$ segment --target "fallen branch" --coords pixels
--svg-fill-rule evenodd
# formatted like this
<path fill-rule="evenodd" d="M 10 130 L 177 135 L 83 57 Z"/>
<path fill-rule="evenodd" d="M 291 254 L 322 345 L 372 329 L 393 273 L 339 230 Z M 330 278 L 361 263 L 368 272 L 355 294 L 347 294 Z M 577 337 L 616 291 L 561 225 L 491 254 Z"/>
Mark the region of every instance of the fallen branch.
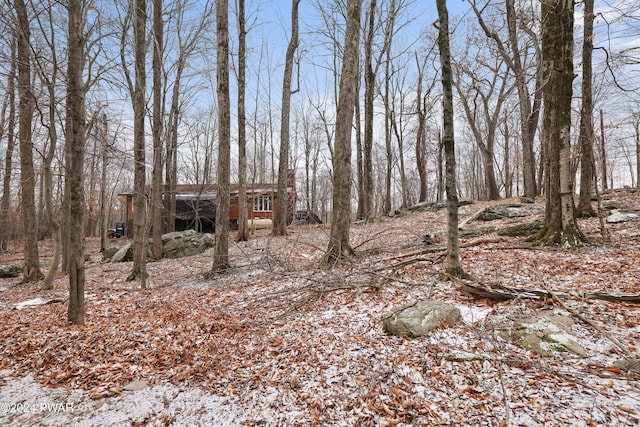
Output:
<path fill-rule="evenodd" d="M 552 292 L 546 289 L 526 288 L 519 288 L 498 284 L 489 286 L 480 282 L 459 281 L 458 282 L 461 291 L 475 297 L 490 299 L 496 301 L 504 301 L 519 298 L 533 299 L 548 298 L 566 299 L 574 297 L 582 299 L 604 300 L 614 302 L 640 303 L 640 294 L 619 293 L 589 292 L 574 294 L 562 292 Z"/>
<path fill-rule="evenodd" d="M 383 263 L 387 261 L 409 258 L 410 257 L 416 257 L 401 262 L 377 268 L 375 271 L 380 271 L 398 268 L 418 262 L 427 261 L 432 261 L 429 259 L 421 257 L 421 255 L 440 253 L 445 254 L 447 250 L 446 245 L 440 245 L 433 247 L 419 250 L 397 255 L 379 260 Z M 504 241 L 502 237 L 484 237 L 458 245 L 460 249 L 462 249 L 477 246 L 482 244 L 497 243 Z"/>

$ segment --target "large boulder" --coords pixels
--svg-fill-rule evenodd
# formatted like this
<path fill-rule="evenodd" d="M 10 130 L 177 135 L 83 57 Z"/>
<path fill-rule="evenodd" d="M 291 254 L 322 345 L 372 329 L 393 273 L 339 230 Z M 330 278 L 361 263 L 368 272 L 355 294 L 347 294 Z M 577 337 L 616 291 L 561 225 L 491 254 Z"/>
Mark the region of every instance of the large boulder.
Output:
<path fill-rule="evenodd" d="M 427 334 L 432 331 L 445 320 L 450 326 L 459 321 L 461 316 L 460 311 L 458 308 L 450 304 L 438 301 L 424 300 L 426 301 L 419 301 L 395 308 L 384 316 L 383 326 L 383 330 L 387 333 L 398 336 L 417 337 Z"/>
<path fill-rule="evenodd" d="M 556 309 L 542 312 L 526 318 L 515 319 L 515 325 L 511 332 L 513 339 L 521 344 L 526 348 L 534 352 L 541 354 L 549 354 L 565 352 L 571 352 L 580 356 L 585 356 L 588 352 L 578 343 L 578 339 L 571 333 L 571 329 L 575 322 L 572 318 L 569 313 L 563 310 Z"/>
<path fill-rule="evenodd" d="M 133 261 L 133 252 L 132 243 L 129 243 L 118 249 L 111 257 L 110 260 L 111 263 L 118 262 Z M 103 260 L 106 260 L 106 252 L 103 256 Z"/>
<path fill-rule="evenodd" d="M 526 208 L 519 204 L 506 204 L 502 205 L 489 206 L 479 213 L 476 219 L 480 221 L 491 221 L 500 219 L 522 217 L 529 216 L 532 212 L 531 208 Z"/>
<path fill-rule="evenodd" d="M 21 269 L 19 266 L 13 265 L 0 265 L 0 278 L 11 278 L 18 277 L 21 273 Z"/>
<path fill-rule="evenodd" d="M 620 223 L 629 221 L 634 220 L 638 218 L 638 214 L 634 212 L 626 212 L 615 208 L 607 218 L 607 223 Z"/>
<path fill-rule="evenodd" d="M 213 235 L 209 233 L 198 233 L 194 230 L 186 230 L 186 231 L 167 233 L 162 236 L 163 244 L 163 256 L 166 258 L 178 258 L 195 255 L 202 253 L 209 248 L 213 247 L 215 243 L 215 239 Z"/>
<path fill-rule="evenodd" d="M 214 235 L 207 233 L 199 233 L 193 230 L 178 231 L 162 235 L 163 247 L 163 258 L 180 258 L 199 254 L 214 246 L 215 242 Z M 113 262 L 133 261 L 133 250 L 131 242 L 118 249 L 111 255 L 112 251 L 103 253 L 103 261 Z M 148 256 L 151 257 L 151 241 L 149 241 L 148 252 Z"/>

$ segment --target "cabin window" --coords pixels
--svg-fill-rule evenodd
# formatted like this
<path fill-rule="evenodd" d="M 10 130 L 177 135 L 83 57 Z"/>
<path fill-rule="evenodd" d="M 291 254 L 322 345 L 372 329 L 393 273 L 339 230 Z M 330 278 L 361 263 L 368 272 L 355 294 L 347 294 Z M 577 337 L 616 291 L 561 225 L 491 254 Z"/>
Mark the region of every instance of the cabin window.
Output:
<path fill-rule="evenodd" d="M 272 195 L 262 195 L 257 197 L 253 201 L 253 212 L 272 212 Z"/>

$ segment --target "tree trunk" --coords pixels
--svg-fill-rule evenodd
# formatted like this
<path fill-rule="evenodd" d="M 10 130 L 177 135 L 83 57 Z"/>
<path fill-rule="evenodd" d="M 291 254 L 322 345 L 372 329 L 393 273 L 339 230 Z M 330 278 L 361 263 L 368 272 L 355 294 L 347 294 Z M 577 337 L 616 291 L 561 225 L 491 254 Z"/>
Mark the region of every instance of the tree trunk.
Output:
<path fill-rule="evenodd" d="M 146 0 L 135 0 L 134 7 L 135 78 L 135 84 L 133 92 L 134 127 L 134 188 L 133 255 L 133 268 L 128 280 L 140 280 L 141 288 L 146 288 L 146 262 L 148 246 L 148 240 L 146 222 L 146 196 L 145 181 L 146 177 L 145 156 L 145 116 L 146 98 L 145 94 L 146 76 L 146 68 L 145 64 L 146 54 L 146 23 L 147 17 Z"/>
<path fill-rule="evenodd" d="M 503 133 L 504 137 L 504 176 L 505 198 L 512 198 L 513 177 L 513 173 L 511 171 L 511 165 L 510 142 L 510 130 L 508 120 L 508 113 L 505 113 L 503 121 L 504 127 Z"/>
<path fill-rule="evenodd" d="M 514 0 L 506 0 L 506 11 L 510 45 L 513 53 L 513 67 L 515 75 L 520 109 L 520 116 L 522 143 L 523 159 L 523 192 L 526 197 L 535 197 L 538 193 L 536 182 L 535 163 L 535 158 L 533 148 L 539 113 L 541 72 L 536 72 L 536 89 L 532 106 L 530 97 L 531 98 L 526 78 L 526 70 L 523 69 L 522 63 L 518 49 L 519 43 L 519 39 L 516 29 L 517 27 Z M 540 63 L 536 68 L 541 69 Z"/>
<path fill-rule="evenodd" d="M 238 25 L 238 108 L 238 151 L 239 155 L 238 160 L 238 179 L 239 187 L 238 200 L 239 208 L 238 231 L 236 241 L 248 241 L 249 235 L 248 218 L 246 192 L 246 183 L 247 179 L 246 172 L 247 167 L 246 150 L 246 118 L 245 103 L 246 81 L 246 40 L 245 17 L 245 4 L 244 0 L 238 0 L 238 9 L 237 13 Z"/>
<path fill-rule="evenodd" d="M 542 29 L 542 42 L 544 70 L 546 83 L 543 90 L 544 107 L 543 128 L 543 142 L 546 147 L 546 192 L 545 225 L 541 231 L 531 238 L 537 243 L 547 245 L 558 245 L 562 247 L 582 246 L 585 240 L 577 225 L 574 215 L 573 194 L 571 182 L 570 151 L 571 107 L 573 71 L 573 21 L 574 5 L 573 0 L 543 0 L 542 5 L 542 16 L 544 17 Z"/>
<path fill-rule="evenodd" d="M 374 192 L 372 156 L 373 146 L 373 127 L 374 103 L 375 75 L 372 62 L 372 53 L 375 28 L 375 22 L 376 0 L 370 0 L 367 16 L 367 34 L 364 49 L 364 76 L 365 84 L 364 107 L 364 129 L 363 152 L 363 177 L 364 205 L 361 219 L 368 220 L 374 217 L 373 204 Z"/>
<path fill-rule="evenodd" d="M 289 204 L 288 189 L 289 181 L 288 176 L 289 162 L 290 128 L 290 118 L 292 87 L 292 78 L 294 55 L 299 43 L 298 38 L 298 6 L 301 0 L 292 0 L 291 22 L 292 26 L 291 37 L 286 51 L 285 66 L 283 81 L 282 106 L 280 141 L 280 149 L 278 173 L 278 182 L 275 220 L 273 226 L 273 234 L 277 236 L 287 236 L 287 229 Z"/>
<path fill-rule="evenodd" d="M 426 93 L 423 99 L 422 87 L 424 76 L 424 67 L 419 66 L 421 65 L 416 52 L 416 63 L 418 70 L 418 79 L 416 87 L 416 114 L 418 122 L 418 126 L 416 134 L 416 143 L 415 147 L 417 172 L 419 177 L 419 193 L 418 202 L 425 202 L 427 199 L 428 176 L 427 171 L 426 124 Z"/>
<path fill-rule="evenodd" d="M 30 22 L 24 0 L 16 0 L 14 4 L 18 20 L 17 66 L 18 72 L 17 78 L 19 101 L 18 111 L 19 123 L 19 139 L 21 174 L 20 172 L 24 245 L 24 255 L 23 282 L 35 282 L 41 279 L 42 275 L 39 266 L 36 211 L 34 194 L 36 177 L 34 169 L 33 159 L 32 121 L 34 107 L 31 78 L 30 31 L 29 27 Z"/>
<path fill-rule="evenodd" d="M 7 87 L 5 100 L 7 101 L 9 110 L 7 122 L 7 143 L 4 161 L 5 168 L 3 179 L 3 185 L 2 200 L 0 206 L 0 225 L 2 228 L 0 231 L 0 252 L 8 251 L 8 240 L 12 237 L 9 231 L 9 225 L 11 221 L 12 214 L 10 213 L 11 203 L 11 184 L 13 160 L 13 154 L 15 146 L 15 94 L 16 68 L 17 61 L 16 52 L 16 39 L 15 34 L 12 34 L 11 51 L 11 61 L 9 73 L 7 77 Z M 4 107 L 3 109 L 3 118 L 4 116 Z"/>
<path fill-rule="evenodd" d="M 351 217 L 351 132 L 355 102 L 358 76 L 358 55 L 360 24 L 361 0 L 347 0 L 347 15 L 343 63 L 340 81 L 339 97 L 336 116 L 336 131 L 333 161 L 334 172 L 333 177 L 333 213 L 327 257 L 327 262 L 336 262 L 343 258 L 349 258 L 354 252 L 349 240 L 349 236 Z"/>
<path fill-rule="evenodd" d="M 164 25 L 162 16 L 163 0 L 153 0 L 153 96 L 152 136 L 153 140 L 153 160 L 151 198 L 152 246 L 152 254 L 154 259 L 162 259 L 163 253 L 162 235 L 163 231 L 163 202 L 162 198 L 163 158 L 163 146 L 162 142 L 163 132 L 163 114 L 162 75 Z"/>
<path fill-rule="evenodd" d="M 436 0 L 438 15 L 438 27 L 439 31 L 438 40 L 442 73 L 443 101 L 443 142 L 446 160 L 446 172 L 445 183 L 447 202 L 448 222 L 447 257 L 445 270 L 447 274 L 457 277 L 465 276 L 459 257 L 458 226 L 458 201 L 457 192 L 454 129 L 454 121 L 451 60 L 449 38 L 449 27 L 446 0 Z"/>
<path fill-rule="evenodd" d="M 68 42 L 68 53 L 66 127 L 66 143 L 70 145 L 70 163 L 67 167 L 71 173 L 69 177 L 70 213 L 67 230 L 69 234 L 69 294 L 68 319 L 71 323 L 78 325 L 84 325 L 84 292 L 85 278 L 84 255 L 84 235 L 83 224 L 85 206 L 84 199 L 84 157 L 86 133 L 86 117 L 84 99 L 86 89 L 83 80 L 84 58 L 84 39 L 83 0 L 70 0 L 68 4 L 69 23 Z"/>
<path fill-rule="evenodd" d="M 230 169 L 230 109 L 229 86 L 229 40 L 228 17 L 228 0 L 217 0 L 216 5 L 217 35 L 217 80 L 218 114 L 219 123 L 218 128 L 218 159 L 217 178 L 218 184 L 215 227 L 216 239 L 214 251 L 214 258 L 211 273 L 221 272 L 229 268 L 229 218 L 230 198 L 229 191 Z"/>
<path fill-rule="evenodd" d="M 594 159 L 593 150 L 593 107 L 592 84 L 593 77 L 592 70 L 593 35 L 594 13 L 594 0 L 584 0 L 584 22 L 582 56 L 582 102 L 580 122 L 580 134 L 579 138 L 581 150 L 580 191 L 579 201 L 576 215 L 580 217 L 590 217 L 597 216 L 591 202 L 592 186 L 594 173 L 593 168 Z"/>
<path fill-rule="evenodd" d="M 600 114 L 600 126 L 601 142 L 600 146 L 601 154 L 601 169 L 602 179 L 601 177 L 602 185 L 602 189 L 607 191 L 608 187 L 607 160 L 605 138 L 605 131 L 603 114 L 603 110 L 601 108 L 599 112 Z"/>
<path fill-rule="evenodd" d="M 100 210 L 101 214 L 100 229 L 100 252 L 104 252 L 106 249 L 106 234 L 108 227 L 109 215 L 109 211 L 107 199 L 107 169 L 109 161 L 108 156 L 108 128 L 107 113 L 102 113 L 102 146 L 101 153 L 102 151 L 101 184 L 101 193 Z"/>
<path fill-rule="evenodd" d="M 58 69 L 58 64 L 55 46 L 54 31 L 51 34 L 50 46 L 52 50 L 51 74 L 51 78 L 44 78 L 45 70 L 40 69 L 39 71 L 43 80 L 47 87 L 49 98 L 48 118 L 49 124 L 48 128 L 49 144 L 44 155 L 43 164 L 44 199 L 47 218 L 54 242 L 54 248 L 51 263 L 44 280 L 42 287 L 43 290 L 49 290 L 53 289 L 53 282 L 59 266 L 61 256 L 62 246 L 61 226 L 58 220 L 58 214 L 57 210 L 54 206 L 53 195 L 53 177 L 51 166 L 55 156 L 58 140 L 58 135 L 56 126 L 57 118 L 57 109 L 55 83 L 57 79 Z"/>

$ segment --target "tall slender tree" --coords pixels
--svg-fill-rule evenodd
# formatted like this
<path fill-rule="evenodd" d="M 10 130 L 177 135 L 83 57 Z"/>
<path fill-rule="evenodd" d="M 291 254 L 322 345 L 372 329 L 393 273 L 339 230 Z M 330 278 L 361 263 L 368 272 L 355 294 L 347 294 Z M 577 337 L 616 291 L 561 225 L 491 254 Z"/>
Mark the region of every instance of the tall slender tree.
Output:
<path fill-rule="evenodd" d="M 594 175 L 594 157 L 593 148 L 594 144 L 593 113 L 593 99 L 592 86 L 593 76 L 592 67 L 594 12 L 594 0 L 583 0 L 584 12 L 583 42 L 582 51 L 582 102 L 580 118 L 580 130 L 579 139 L 581 152 L 580 173 L 580 190 L 579 201 L 576 211 L 576 216 L 584 216 L 588 217 L 597 215 L 591 203 L 592 187 Z"/>
<path fill-rule="evenodd" d="M 453 90 L 449 32 L 449 17 L 446 0 L 436 0 L 438 15 L 438 45 L 440 54 L 441 74 L 443 93 L 443 143 L 446 161 L 445 185 L 447 201 L 448 222 L 447 257 L 445 270 L 447 274 L 457 277 L 462 277 L 466 275 L 460 262 L 459 253 L 458 230 L 458 205 L 455 152 L 453 98 Z"/>
<path fill-rule="evenodd" d="M 147 200 L 145 186 L 146 177 L 145 126 L 146 100 L 145 92 L 146 80 L 146 53 L 147 49 L 146 38 L 147 7 L 146 0 L 135 0 L 133 15 L 135 70 L 135 81 L 132 92 L 134 116 L 134 202 L 134 218 L 133 265 L 129 280 L 139 279 L 141 288 L 146 288 L 146 262 L 148 246 L 147 241 L 146 206 Z"/>
<path fill-rule="evenodd" d="M 237 108 L 238 120 L 238 182 L 239 186 L 238 199 L 238 207 L 239 211 L 237 241 L 247 241 L 249 237 L 248 216 L 246 192 L 247 176 L 246 131 L 246 107 L 245 103 L 246 95 L 246 27 L 245 4 L 245 0 L 237 0 L 238 54 L 238 65 L 237 69 L 238 89 L 238 104 Z"/>
<path fill-rule="evenodd" d="M 35 186 L 36 176 L 33 161 L 33 154 L 32 123 L 34 107 L 34 96 L 32 92 L 31 71 L 31 60 L 30 21 L 25 0 L 15 0 L 14 5 L 17 18 L 17 84 L 19 99 L 18 109 L 20 160 L 21 171 L 20 175 L 21 189 L 24 244 L 23 282 L 34 282 L 40 280 L 43 276 L 40 270 L 37 235 L 37 227 L 35 199 Z"/>
<path fill-rule="evenodd" d="M 68 11 L 68 54 L 67 77 L 66 122 L 66 143 L 69 147 L 69 163 L 66 168 L 71 172 L 67 176 L 67 182 L 70 206 L 66 230 L 69 235 L 69 256 L 68 260 L 69 290 L 68 320 L 72 323 L 78 325 L 83 325 L 85 321 L 84 312 L 84 293 L 85 277 L 84 254 L 84 213 L 85 209 L 84 188 L 84 160 L 86 133 L 85 88 L 83 80 L 85 39 L 84 28 L 84 0 L 69 0 L 67 7 Z"/>
<path fill-rule="evenodd" d="M 289 167 L 290 125 L 291 99 L 292 91 L 292 79 L 294 60 L 294 55 L 299 43 L 298 16 L 298 11 L 300 0 L 292 0 L 291 23 L 292 27 L 291 32 L 291 37 L 286 51 L 285 66 L 283 81 L 281 125 L 280 138 L 280 146 L 276 211 L 275 220 L 273 226 L 273 235 L 284 236 L 287 234 L 287 224 L 289 205 L 287 186 L 289 185 L 288 172 Z"/>
<path fill-rule="evenodd" d="M 7 85 L 5 101 L 7 103 L 3 105 L 3 117 L 5 116 L 4 109 L 4 105 L 8 105 L 7 130 L 7 142 L 4 160 L 4 170 L 2 199 L 0 203 L 0 242 L 0 251 L 5 251 L 8 249 L 9 231 L 11 196 L 11 182 L 13 171 L 13 156 L 15 145 L 15 120 L 16 116 L 15 105 L 15 93 L 17 53 L 17 39 L 15 31 L 11 34 L 11 62 L 7 79 Z"/>
<path fill-rule="evenodd" d="M 526 197 L 535 197 L 538 193 L 536 174 L 534 147 L 535 136 L 538 125 L 542 94 L 542 63 L 540 56 L 539 43 L 537 33 L 532 29 L 527 27 L 526 23 L 518 24 L 515 4 L 515 0 L 505 0 L 505 7 L 508 37 L 508 43 L 503 42 L 498 33 L 490 28 L 484 20 L 481 10 L 476 7 L 476 3 L 472 2 L 472 7 L 486 36 L 494 40 L 498 51 L 507 65 L 514 73 L 518 95 L 522 144 L 523 192 Z M 536 51 L 536 56 L 534 77 L 535 83 L 534 91 L 532 96 L 528 80 L 529 72 L 526 67 L 526 50 L 520 48 L 522 38 L 518 31 L 519 26 L 531 39 Z M 487 6 L 492 3 L 488 1 Z"/>
<path fill-rule="evenodd" d="M 230 109 L 229 86 L 229 41 L 228 0 L 217 0 L 216 5 L 217 37 L 217 73 L 218 119 L 218 157 L 217 180 L 216 219 L 215 223 L 216 241 L 214 249 L 214 258 L 211 273 L 217 273 L 225 270 L 230 266 L 229 259 L 229 219 L 230 197 L 229 192 L 230 170 Z"/>
<path fill-rule="evenodd" d="M 161 259 L 163 253 L 162 235 L 163 231 L 163 202 L 162 198 L 163 164 L 163 144 L 164 100 L 162 89 L 163 85 L 162 68 L 164 43 L 163 0 L 153 0 L 153 60 L 152 64 L 153 82 L 153 106 L 152 123 L 153 159 L 151 194 L 152 252 L 154 259 Z"/>
<path fill-rule="evenodd" d="M 350 244 L 349 235 L 351 216 L 351 133 L 354 108 L 357 96 L 358 66 L 358 53 L 360 29 L 361 0 L 347 0 L 347 14 L 343 61 L 340 82 L 336 120 L 335 142 L 333 160 L 333 216 L 331 224 L 330 239 L 327 254 L 327 262 L 333 262 L 352 256 L 354 252 Z"/>

